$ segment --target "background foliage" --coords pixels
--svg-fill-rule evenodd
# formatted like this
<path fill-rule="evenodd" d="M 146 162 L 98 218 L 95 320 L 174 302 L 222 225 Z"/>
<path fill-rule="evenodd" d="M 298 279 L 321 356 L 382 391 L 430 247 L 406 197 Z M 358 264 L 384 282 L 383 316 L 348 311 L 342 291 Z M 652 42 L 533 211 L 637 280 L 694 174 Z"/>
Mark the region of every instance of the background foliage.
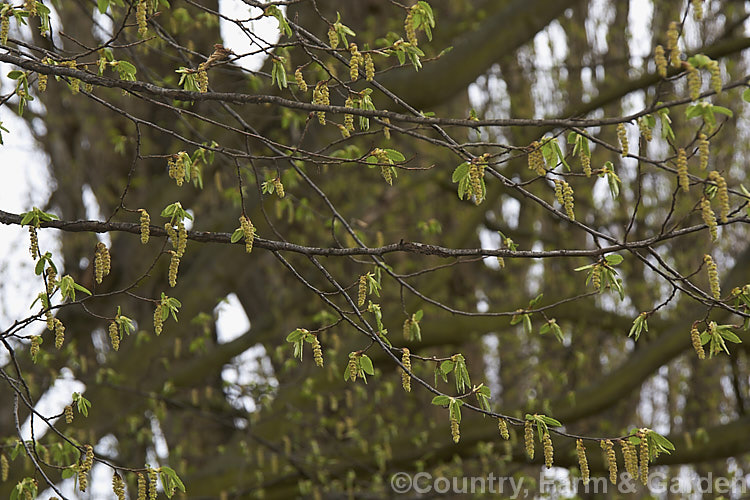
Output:
<path fill-rule="evenodd" d="M 217 1 L 77 1 L 2 3 L 0 18 L 13 27 L 0 53 L 12 85 L 4 87 L 2 114 L 20 113 L 46 156 L 54 189 L 43 207 L 20 214 L 0 211 L 0 222 L 55 234 L 60 247 L 33 250 L 40 301 L 2 327 L 1 452 L 9 467 L 0 495 L 45 489 L 69 477 L 80 486 L 91 467 L 122 478 L 134 498 L 138 475 L 160 474 L 160 488 L 193 497 L 388 496 L 393 472 L 425 470 L 437 475 L 537 476 L 545 457 L 539 440 L 554 448 L 554 464 L 579 475 L 575 441 L 581 438 L 592 474 L 607 475 L 607 462 L 599 450 L 601 440 L 644 442 L 668 475 L 741 475 L 747 470 L 750 433 L 747 333 L 748 273 L 746 163 L 747 5 L 732 1 L 461 0 L 409 3 L 382 0 L 245 2 L 241 13 L 219 14 Z M 20 428 L 38 402 L 66 372 L 85 384 L 85 392 L 63 395 L 75 416 L 36 412 L 50 430 L 22 444 Z M 215 305 L 234 293 L 252 324 L 248 331 L 227 342 L 216 336 Z M 222 41 L 220 23 L 243 25 L 249 50 Z M 250 19 L 276 17 L 280 39 L 248 28 Z M 524 427 L 539 429 L 534 459 L 528 458 Z M 99 220 L 89 220 L 86 193 L 95 194 Z M 266 56 L 257 72 L 242 66 L 253 53 Z M 509 440 L 502 440 L 498 419 L 510 426 Z M 2 282 L 4 295 L 13 294 L 14 282 Z M 142 223 L 151 237 L 141 244 Z"/>

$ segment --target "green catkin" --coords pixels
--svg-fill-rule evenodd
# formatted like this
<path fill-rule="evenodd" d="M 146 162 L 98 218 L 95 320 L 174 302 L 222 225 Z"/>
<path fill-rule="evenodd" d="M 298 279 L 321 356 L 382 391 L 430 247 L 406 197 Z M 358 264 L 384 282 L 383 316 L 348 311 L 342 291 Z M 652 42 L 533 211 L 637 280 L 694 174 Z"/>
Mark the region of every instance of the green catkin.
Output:
<path fill-rule="evenodd" d="M 375 74 L 375 70 L 374 63 L 371 53 L 366 53 L 364 57 L 365 72 L 366 76 L 366 81 L 371 82 L 374 78 Z"/>
<path fill-rule="evenodd" d="M 136 20 L 138 28 L 138 34 L 140 38 L 144 38 L 148 35 L 147 16 L 147 0 L 138 0 L 136 7 Z"/>
<path fill-rule="evenodd" d="M 394 184 L 393 183 L 393 179 L 392 174 L 391 167 L 386 165 L 381 165 L 381 174 L 386 182 L 390 185 Z"/>
<path fill-rule="evenodd" d="M 525 450 L 527 455 L 530 460 L 533 460 L 534 456 L 534 438 L 533 425 L 530 420 L 526 420 L 524 424 L 524 438 Z"/>
<path fill-rule="evenodd" d="M 642 117 L 637 120 L 640 133 L 646 142 L 650 142 L 653 137 L 653 132 L 648 123 L 647 120 Z"/>
<path fill-rule="evenodd" d="M 7 41 L 9 33 L 10 25 L 9 12 L 4 15 L 0 16 L 0 44 L 7 45 Z"/>
<path fill-rule="evenodd" d="M 693 325 L 690 332 L 691 336 L 691 342 L 694 349 L 699 359 L 701 360 L 705 359 L 705 352 L 701 342 L 700 333 L 695 325 Z"/>
<path fill-rule="evenodd" d="M 348 138 L 351 136 L 351 132 L 349 131 L 345 125 L 340 124 L 336 124 L 341 134 L 344 139 Z"/>
<path fill-rule="evenodd" d="M 538 141 L 533 141 L 530 146 L 532 149 L 528 156 L 528 165 L 529 169 L 533 170 L 540 176 L 545 176 L 546 174 L 544 157 L 541 151 L 541 146 Z"/>
<path fill-rule="evenodd" d="M 601 266 L 596 264 L 592 271 L 591 281 L 595 290 L 600 290 L 601 286 Z"/>
<path fill-rule="evenodd" d="M 555 179 L 554 180 L 554 186 L 555 184 L 554 193 L 555 197 L 558 202 L 561 206 L 564 205 L 563 190 L 563 188 L 562 181 Z"/>
<path fill-rule="evenodd" d="M 93 457 L 94 459 L 93 447 L 90 445 L 85 445 L 85 452 L 84 457 L 79 467 L 79 473 L 78 477 L 79 483 L 79 490 L 85 493 L 88 483 L 88 475 L 93 465 Z"/>
<path fill-rule="evenodd" d="M 704 196 L 700 201 L 702 219 L 709 229 L 710 234 L 712 241 L 716 241 L 718 237 L 717 227 L 717 223 L 715 215 L 711 208 L 710 201 Z"/>
<path fill-rule="evenodd" d="M 285 190 L 282 182 L 280 178 L 276 177 L 277 178 L 274 178 L 272 182 L 273 182 L 275 192 L 279 198 L 283 199 L 285 196 Z"/>
<path fill-rule="evenodd" d="M 177 252 L 171 250 L 167 252 L 169 252 L 171 256 L 170 261 L 168 273 L 168 279 L 170 287 L 175 287 L 176 283 L 180 258 Z"/>
<path fill-rule="evenodd" d="M 626 440 L 621 440 L 620 443 L 624 459 L 626 471 L 631 475 L 633 479 L 638 478 L 638 466 L 637 453 L 634 446 L 630 442 Z"/>
<path fill-rule="evenodd" d="M 150 467 L 147 469 L 148 477 L 148 496 L 149 500 L 157 500 L 157 485 L 158 473 L 156 469 Z"/>
<path fill-rule="evenodd" d="M 687 72 L 687 84 L 689 92 L 690 97 L 693 101 L 699 99 L 700 95 L 702 81 L 700 71 L 690 63 L 686 62 L 685 64 Z"/>
<path fill-rule="evenodd" d="M 295 75 L 295 80 L 301 92 L 307 92 L 308 88 L 308 86 L 304 78 L 300 67 L 295 70 L 294 77 Z"/>
<path fill-rule="evenodd" d="M 57 275 L 56 271 L 54 267 L 50 267 L 47 269 L 46 286 L 46 292 L 48 297 L 52 295 L 55 287 Z"/>
<path fill-rule="evenodd" d="M 319 340 L 317 336 L 314 336 L 312 342 L 313 358 L 316 365 L 317 366 L 322 368 L 324 365 L 324 361 L 322 352 L 322 348 Z"/>
<path fill-rule="evenodd" d="M 37 84 L 38 91 L 41 93 L 45 92 L 47 88 L 48 80 L 48 75 L 39 73 L 38 75 Z"/>
<path fill-rule="evenodd" d="M 78 477 L 78 482 L 80 491 L 85 492 L 88 486 L 88 478 L 87 473 L 82 470 L 79 470 Z"/>
<path fill-rule="evenodd" d="M 619 123 L 617 126 L 617 136 L 621 146 L 621 156 L 625 158 L 628 154 L 629 148 L 627 132 L 626 128 L 624 123 Z"/>
<path fill-rule="evenodd" d="M 679 32 L 678 23 L 674 21 L 670 23 L 667 33 L 667 49 L 669 52 L 670 62 L 672 66 L 676 68 L 681 66 L 680 51 L 678 45 Z"/>
<path fill-rule="evenodd" d="M 167 234 L 167 235 L 171 241 L 174 248 L 175 246 L 176 249 L 178 238 L 177 232 L 171 224 L 171 223 L 167 222 L 164 227 Z"/>
<path fill-rule="evenodd" d="M 363 307 L 366 299 L 367 289 L 367 274 L 359 276 L 358 289 L 358 307 Z"/>
<path fill-rule="evenodd" d="M 354 131 L 354 116 L 351 114 L 344 114 L 344 126 L 346 130 L 350 132 Z M 348 108 L 355 108 L 354 101 L 351 97 L 347 97 L 344 106 Z"/>
<path fill-rule="evenodd" d="M 54 326 L 55 338 L 55 346 L 57 350 L 61 349 L 64 342 L 64 336 L 65 328 L 62 322 L 58 318 L 54 318 L 53 322 Z"/>
<path fill-rule="evenodd" d="M 80 79 L 69 77 L 69 84 L 72 94 L 78 94 L 80 90 Z M 59 65 L 73 69 L 77 69 L 77 65 L 75 61 L 63 61 Z"/>
<path fill-rule="evenodd" d="M 350 62 L 350 77 L 351 81 L 357 81 L 359 77 L 359 67 L 363 59 L 361 54 L 358 50 L 357 44 L 351 43 L 349 47 L 349 51 L 351 55 Z"/>
<path fill-rule="evenodd" d="M 178 187 L 182 186 L 184 182 L 185 178 L 185 174 L 184 163 L 182 157 L 180 153 L 172 155 L 168 158 L 168 173 L 169 177 L 174 179 Z"/>
<path fill-rule="evenodd" d="M 641 429 L 638 434 L 641 441 L 639 446 L 640 456 L 640 475 L 642 484 L 646 485 L 648 483 L 649 465 L 649 448 L 647 436 L 648 429 Z"/>
<path fill-rule="evenodd" d="M 55 327 L 55 319 L 50 310 L 49 309 L 45 311 L 46 326 L 48 330 L 53 331 Z M 42 294 L 40 294 L 41 298 Z"/>
<path fill-rule="evenodd" d="M 600 445 L 605 455 L 607 463 L 609 474 L 609 479 L 612 484 L 616 484 L 617 480 L 617 465 L 615 451 L 611 440 L 604 440 L 600 441 Z"/>
<path fill-rule="evenodd" d="M 83 463 L 87 470 L 91 470 L 91 466 L 92 468 L 94 464 L 94 449 L 90 444 L 86 444 L 86 457 L 83 462 Z"/>
<path fill-rule="evenodd" d="M 207 71 L 208 67 L 205 62 L 199 65 L 196 80 L 198 91 L 205 94 L 208 90 L 209 80 Z"/>
<path fill-rule="evenodd" d="M 146 500 L 146 482 L 145 478 L 142 473 L 137 473 L 137 500 Z"/>
<path fill-rule="evenodd" d="M 339 42 L 339 38 L 337 33 L 333 26 L 331 25 L 328 30 L 327 34 L 329 42 L 329 44 L 332 49 L 336 49 L 338 46 Z"/>
<path fill-rule="evenodd" d="M 101 250 L 104 272 L 105 277 L 110 273 L 111 267 L 111 259 L 109 251 L 105 245 L 101 242 L 100 252 Z"/>
<path fill-rule="evenodd" d="M 698 149 L 699 151 L 700 167 L 703 171 L 707 168 L 709 159 L 709 155 L 710 143 L 705 133 L 701 133 L 698 140 L 699 144 Z"/>
<path fill-rule="evenodd" d="M 390 140 L 391 137 L 390 132 L 390 128 L 386 126 L 384 127 L 383 128 L 383 132 L 385 139 Z M 382 121 L 387 124 L 390 124 L 390 120 L 387 118 L 383 118 Z"/>
<path fill-rule="evenodd" d="M 169 177 L 175 179 L 176 181 L 178 176 L 176 164 L 175 157 L 176 156 L 172 155 L 168 157 L 168 173 Z M 179 187 L 181 185 L 180 181 L 177 181 Z"/>
<path fill-rule="evenodd" d="M 163 325 L 163 305 L 161 301 L 157 305 L 155 309 L 153 320 L 155 334 L 158 336 L 162 333 Z"/>
<path fill-rule="evenodd" d="M 30 351 L 30 355 L 34 363 L 36 363 L 42 341 L 41 336 L 36 335 L 31 337 Z"/>
<path fill-rule="evenodd" d="M 393 173 L 389 158 L 386 151 L 379 148 L 375 148 L 372 153 L 376 158 L 378 162 L 382 164 L 380 166 L 381 170 L 381 174 L 386 182 L 390 185 L 394 184 L 393 183 Z"/>
<path fill-rule="evenodd" d="M 32 258 L 36 260 L 40 255 L 38 243 L 38 238 L 35 226 L 29 226 L 30 245 L 29 250 Z"/>
<path fill-rule="evenodd" d="M 667 78 L 667 69 L 668 63 L 666 58 L 664 48 L 660 45 L 656 45 L 654 52 L 654 59 L 658 75 L 662 78 Z"/>
<path fill-rule="evenodd" d="M 253 247 L 255 230 L 250 220 L 243 214 L 239 219 L 244 237 L 245 241 L 245 247 L 247 253 L 251 253 Z"/>
<path fill-rule="evenodd" d="M 689 182 L 688 173 L 686 152 L 683 148 L 679 148 L 676 163 L 676 168 L 678 177 L 678 181 L 679 185 L 685 193 L 689 191 Z"/>
<path fill-rule="evenodd" d="M 498 428 L 500 432 L 502 439 L 507 440 L 505 441 L 509 440 L 509 431 L 508 427 L 507 422 L 504 418 L 498 418 Z"/>
<path fill-rule="evenodd" d="M 417 7 L 416 5 L 409 9 L 408 13 L 405 19 L 404 26 L 405 32 L 407 36 L 407 41 L 416 47 L 418 44 L 418 40 L 416 35 L 416 31 L 414 25 L 414 15 Z"/>
<path fill-rule="evenodd" d="M 562 180 L 563 186 L 563 191 L 562 189 L 563 199 L 563 205 L 565 209 L 567 215 L 571 220 L 575 220 L 574 205 L 574 193 L 572 187 L 566 182 Z"/>
<path fill-rule="evenodd" d="M 329 91 L 327 82 L 319 82 L 313 91 L 313 104 L 324 106 L 330 106 Z M 325 112 L 323 111 L 316 112 L 320 124 L 325 125 L 326 123 Z"/>
<path fill-rule="evenodd" d="M 112 347 L 115 351 L 119 351 L 120 340 L 119 329 L 117 324 L 115 321 L 111 321 L 108 328 L 108 331 Z"/>
<path fill-rule="evenodd" d="M 73 422 L 74 416 L 72 405 L 67 405 L 64 410 L 64 416 L 66 424 L 70 424 Z"/>
<path fill-rule="evenodd" d="M 98 284 L 101 284 L 104 276 L 108 275 L 110 271 L 111 262 L 108 249 L 104 243 L 100 242 L 96 245 L 94 266 L 95 274 L 95 279 Z"/>
<path fill-rule="evenodd" d="M 357 358 L 356 353 L 351 352 L 349 356 L 348 366 L 347 367 L 349 375 L 349 379 L 352 381 L 356 381 L 358 371 L 357 366 Z"/>
<path fill-rule="evenodd" d="M 703 18 L 703 0 L 691 0 L 691 3 L 693 10 L 694 21 L 700 22 Z"/>
<path fill-rule="evenodd" d="M 178 224 L 177 235 L 177 239 L 176 250 L 177 256 L 181 258 L 184 254 L 186 249 L 187 241 L 187 231 L 183 221 L 179 221 Z"/>
<path fill-rule="evenodd" d="M 719 220 L 723 223 L 727 222 L 730 211 L 728 189 L 726 181 L 720 173 L 716 171 L 711 171 L 709 174 L 709 180 L 713 182 L 717 185 L 717 196 L 720 205 Z"/>
<path fill-rule="evenodd" d="M 706 266 L 709 280 L 709 284 L 712 296 L 717 300 L 720 300 L 721 296 L 719 279 L 717 267 L 714 261 L 710 255 L 706 254 L 704 256 L 704 262 Z"/>
<path fill-rule="evenodd" d="M 9 472 L 9 462 L 5 454 L 3 452 L 0 456 L 0 478 L 3 482 L 7 481 L 8 476 Z"/>
<path fill-rule="evenodd" d="M 187 180 L 186 171 L 185 159 L 188 158 L 189 160 L 189 155 L 185 151 L 181 151 L 177 154 L 176 163 L 176 167 L 178 175 L 180 180 L 179 185 L 181 186 L 184 181 Z"/>
<path fill-rule="evenodd" d="M 545 465 L 547 469 L 551 468 L 553 464 L 553 445 L 549 433 L 545 432 L 543 436 L 543 446 Z"/>
<path fill-rule="evenodd" d="M 455 418 L 451 416 L 450 421 L 451 432 L 452 438 L 455 444 L 458 444 L 460 440 L 460 428 L 459 421 Z"/>
<path fill-rule="evenodd" d="M 125 491 L 125 485 L 123 480 L 120 475 L 116 472 L 114 472 L 112 480 L 112 488 L 113 492 L 118 500 L 125 500 L 126 496 Z"/>
<path fill-rule="evenodd" d="M 591 177 L 592 173 L 591 162 L 591 158 L 589 153 L 582 151 L 581 154 L 581 162 L 584 173 L 587 177 Z"/>
<path fill-rule="evenodd" d="M 707 66 L 710 73 L 710 86 L 712 90 L 718 94 L 722 92 L 723 88 L 723 84 L 721 76 L 721 72 L 720 67 L 718 61 L 710 60 Z"/>
<path fill-rule="evenodd" d="M 585 448 L 582 439 L 576 439 L 576 449 L 581 475 L 582 480 L 584 484 L 588 484 L 589 480 L 590 471 L 588 466 Z"/>
<path fill-rule="evenodd" d="M 407 371 L 402 371 L 401 373 L 402 385 L 403 389 L 407 392 L 411 392 L 411 378 Z M 411 371 L 410 352 L 408 348 L 402 348 L 402 363 L 407 370 Z"/>
<path fill-rule="evenodd" d="M 483 179 L 485 174 L 486 162 L 487 154 L 473 160 L 470 166 L 470 172 L 469 170 L 471 185 L 471 190 L 474 197 L 474 201 L 475 205 L 479 205 L 484 199 Z"/>
<path fill-rule="evenodd" d="M 139 209 L 140 215 L 140 235 L 142 244 L 147 244 L 149 240 L 150 234 L 150 216 L 145 209 Z"/>
<path fill-rule="evenodd" d="M 403 336 L 405 340 L 411 340 L 411 333 L 412 319 L 408 318 L 404 321 L 402 329 Z"/>

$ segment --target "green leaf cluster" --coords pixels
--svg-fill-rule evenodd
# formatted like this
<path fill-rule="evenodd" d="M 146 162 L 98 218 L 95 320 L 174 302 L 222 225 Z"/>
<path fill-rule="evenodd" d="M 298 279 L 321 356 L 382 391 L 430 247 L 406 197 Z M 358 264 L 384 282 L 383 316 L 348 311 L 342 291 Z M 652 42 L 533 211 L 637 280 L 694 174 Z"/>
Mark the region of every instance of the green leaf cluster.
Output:
<path fill-rule="evenodd" d="M 170 219 L 170 223 L 174 224 L 176 220 L 177 221 L 182 221 L 185 219 L 193 220 L 193 216 L 183 208 L 180 202 L 176 202 L 171 204 L 164 208 L 160 215 L 163 217 Z"/>
<path fill-rule="evenodd" d="M 442 378 L 444 382 L 448 382 L 448 375 L 453 371 L 455 380 L 456 390 L 459 394 L 464 393 L 466 389 L 471 387 L 471 383 L 465 359 L 462 354 L 455 354 L 450 359 L 445 360 L 436 367 L 435 374 L 435 381 L 437 385 L 438 376 Z"/>

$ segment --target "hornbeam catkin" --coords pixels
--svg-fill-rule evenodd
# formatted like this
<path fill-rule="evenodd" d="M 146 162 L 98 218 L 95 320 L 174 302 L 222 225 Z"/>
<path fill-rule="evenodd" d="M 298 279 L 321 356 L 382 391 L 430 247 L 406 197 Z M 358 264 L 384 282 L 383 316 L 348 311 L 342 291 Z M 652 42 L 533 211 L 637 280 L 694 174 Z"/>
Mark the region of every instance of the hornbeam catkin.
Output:
<path fill-rule="evenodd" d="M 410 352 L 408 348 L 403 348 L 402 353 L 402 363 L 407 370 L 411 371 Z M 402 380 L 402 387 L 406 392 L 410 392 L 411 388 L 410 384 L 411 380 L 410 376 L 407 372 L 402 370 L 401 376 Z"/>
<path fill-rule="evenodd" d="M 145 209 L 139 209 L 140 215 L 140 235 L 142 244 L 147 244 L 149 240 L 150 234 L 150 216 Z"/>
<path fill-rule="evenodd" d="M 507 422 L 504 418 L 499 418 L 498 421 L 498 428 L 500 432 L 501 436 L 504 440 L 509 440 L 509 431 L 508 427 Z"/>
<path fill-rule="evenodd" d="M 699 359 L 705 359 L 705 352 L 702 346 L 700 335 L 700 333 L 695 325 L 691 329 L 691 342 L 694 349 Z"/>
<path fill-rule="evenodd" d="M 710 255 L 706 254 L 704 257 L 704 263 L 706 264 L 709 280 L 710 289 L 713 297 L 719 301 L 721 297 L 719 280 L 717 267 L 715 263 Z"/>
<path fill-rule="evenodd" d="M 530 420 L 526 420 L 524 424 L 524 438 L 525 450 L 527 455 L 532 461 L 534 457 L 534 446 L 533 425 Z"/>
<path fill-rule="evenodd" d="M 589 471 L 585 449 L 582 439 L 577 439 L 576 444 L 576 450 L 583 483 L 586 484 L 589 482 Z"/>
<path fill-rule="evenodd" d="M 684 192 L 689 192 L 689 182 L 688 173 L 686 152 L 683 148 L 679 148 L 676 162 L 677 166 L 678 183 Z"/>
<path fill-rule="evenodd" d="M 607 462 L 609 473 L 609 479 L 612 484 L 616 484 L 617 480 L 617 467 L 616 456 L 613 444 L 611 440 L 604 440 L 600 442 L 600 445 L 605 454 Z"/>

